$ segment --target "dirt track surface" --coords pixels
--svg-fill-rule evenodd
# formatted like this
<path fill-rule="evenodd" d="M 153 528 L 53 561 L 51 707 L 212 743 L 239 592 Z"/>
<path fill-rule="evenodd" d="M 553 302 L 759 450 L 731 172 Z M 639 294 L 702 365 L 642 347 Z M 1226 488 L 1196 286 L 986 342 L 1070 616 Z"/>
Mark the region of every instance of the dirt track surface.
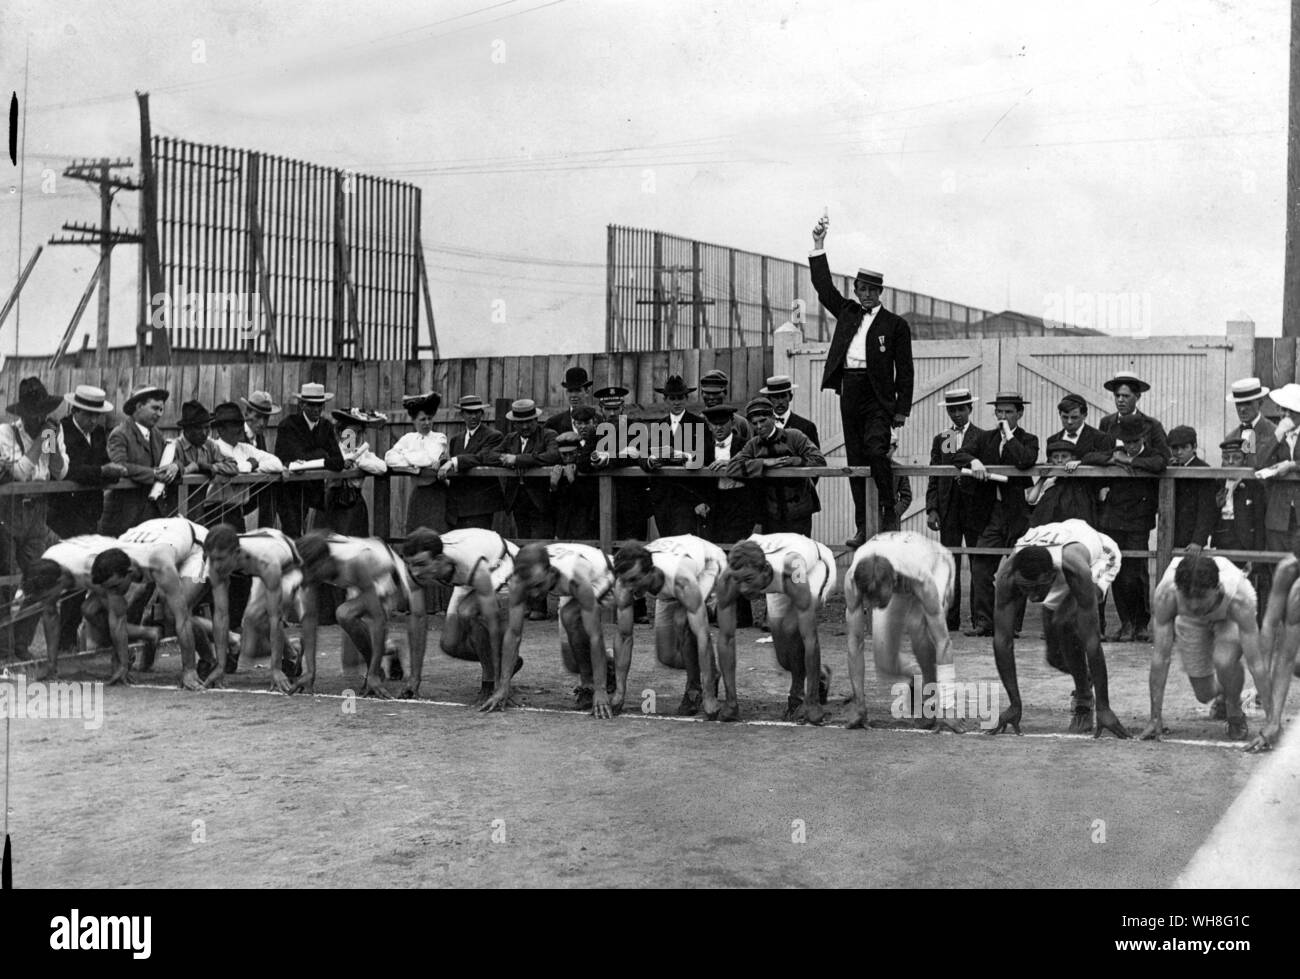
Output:
<path fill-rule="evenodd" d="M 11 804 L 16 886 L 264 887 L 269 886 L 1169 886 L 1241 789 L 1258 759 L 1219 744 L 1224 725 L 1207 721 L 1178 668 L 1171 670 L 1165 720 L 1187 744 L 1066 738 L 1070 681 L 1046 667 L 1033 616 L 1018 650 L 1027 737 L 917 733 L 889 717 L 890 697 L 867 667 L 872 717 L 893 727 L 867 731 L 751 723 L 728 725 L 631 715 L 604 722 L 568 711 L 574 680 L 560 667 L 554 622 L 528 625 L 518 691 L 530 709 L 485 716 L 462 706 L 478 691 L 478 668 L 431 651 L 422 694 L 432 703 L 264 695 L 266 670 L 246 670 L 230 680 L 231 691 L 192 695 L 173 688 L 108 690 L 104 727 L 88 732 L 76 721 L 14 721 Z M 742 719 L 775 722 L 782 712 L 788 680 L 756 628 L 739 636 Z M 1114 709 L 1135 735 L 1145 722 L 1147 646 L 1108 648 Z M 673 712 L 685 675 L 656 664 L 649 628 L 638 626 L 629 697 L 653 688 L 660 714 Z M 829 725 L 843 724 L 848 693 L 841 623 L 822 632 L 833 676 Z M 956 637 L 959 679 L 997 679 L 988 640 Z M 326 634 L 317 692 L 336 695 L 359 682 L 341 672 L 337 629 Z M 107 671 L 106 660 L 65 668 L 63 679 L 97 679 Z M 175 683 L 180 659 L 170 655 L 146 683 Z"/>

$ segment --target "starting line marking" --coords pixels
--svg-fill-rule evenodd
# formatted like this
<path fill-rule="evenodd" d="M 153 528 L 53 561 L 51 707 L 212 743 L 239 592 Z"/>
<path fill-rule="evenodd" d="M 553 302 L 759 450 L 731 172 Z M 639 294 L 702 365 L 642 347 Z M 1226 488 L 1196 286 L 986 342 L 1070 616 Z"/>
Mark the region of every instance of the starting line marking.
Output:
<path fill-rule="evenodd" d="M 391 699 L 364 698 L 354 694 L 356 699 L 370 702 L 376 705 L 402 705 L 472 709 L 472 705 L 457 702 L 420 699 Z M 1121 741 L 1113 736 L 1099 739 L 1090 734 L 1045 732 L 1019 735 L 1012 733 L 997 737 L 1063 741 Z M 760 720 L 742 720 L 719 725 L 724 726 L 754 726 L 758 727 L 848 729 L 843 724 L 810 725 L 784 721 Z M 1163 737 L 1159 743 L 1225 749 L 1241 752 L 1244 746 L 1242 741 L 1202 740 Z M 671 715 L 646 714 L 639 711 L 626 711 L 617 717 L 667 722 L 702 724 L 719 724 L 700 717 L 679 717 Z M 954 737 L 958 735 L 915 728 L 886 728 L 870 727 L 869 731 L 889 734 L 922 735 L 937 737 Z M 217 694 L 289 697 L 277 691 L 220 688 L 203 691 L 204 694 Z M 509 711 L 562 715 L 572 717 L 591 716 L 572 710 L 523 706 L 514 706 Z M 178 687 L 135 683 L 131 689 L 171 692 L 187 692 Z M 301 697 L 307 701 L 322 699 L 345 700 L 348 695 L 318 693 Z M 984 736 L 985 730 L 966 731 L 964 737 Z M 1136 736 L 1131 741 L 1142 744 Z"/>

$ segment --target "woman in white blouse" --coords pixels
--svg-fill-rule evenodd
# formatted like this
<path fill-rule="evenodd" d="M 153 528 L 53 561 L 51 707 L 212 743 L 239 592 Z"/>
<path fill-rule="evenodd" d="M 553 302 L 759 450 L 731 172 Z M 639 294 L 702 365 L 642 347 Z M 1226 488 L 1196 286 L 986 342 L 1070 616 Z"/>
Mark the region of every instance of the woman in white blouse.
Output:
<path fill-rule="evenodd" d="M 430 392 L 403 398 L 403 403 L 416 430 L 403 436 L 386 454 L 384 460 L 390 468 L 415 472 L 427 468 L 437 469 L 448 457 L 449 442 L 446 435 L 432 428 L 441 400 L 437 393 Z M 411 490 L 406 513 L 406 533 L 410 534 L 416 527 L 428 527 L 440 532 L 445 531 L 445 489 L 434 477 L 411 480 Z"/>

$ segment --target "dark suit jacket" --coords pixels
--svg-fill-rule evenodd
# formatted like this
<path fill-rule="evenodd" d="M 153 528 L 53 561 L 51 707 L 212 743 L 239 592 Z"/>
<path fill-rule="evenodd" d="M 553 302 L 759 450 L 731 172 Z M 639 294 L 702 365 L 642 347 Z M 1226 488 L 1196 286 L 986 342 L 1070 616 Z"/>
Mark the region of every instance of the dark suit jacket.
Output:
<path fill-rule="evenodd" d="M 820 437 L 815 423 L 809 419 L 797 414 L 792 411 L 784 426 L 801 432 L 808 437 L 811 442 L 820 448 Z"/>
<path fill-rule="evenodd" d="M 499 480 L 483 478 L 462 478 L 464 474 L 479 466 L 489 465 L 489 456 L 499 448 L 506 437 L 499 431 L 484 422 L 477 428 L 467 443 L 464 430 L 449 441 L 448 454 L 457 461 L 457 472 L 450 477 L 447 495 L 447 516 L 449 520 L 498 512 L 505 508 L 505 503 Z"/>
<path fill-rule="evenodd" d="M 1095 492 L 1089 484 L 1102 481 L 1062 476 L 1044 493 L 1032 510 L 1029 527 L 1036 527 L 1069 519 L 1080 519 L 1093 527 L 1097 526 L 1098 503 Z"/>
<path fill-rule="evenodd" d="M 1085 423 L 1080 429 L 1078 442 L 1081 464 L 1091 466 L 1107 466 L 1116 445 L 1115 437 Z M 1061 429 L 1049 437 L 1048 442 L 1065 439 L 1065 430 Z M 1091 480 L 1099 487 L 1106 484 L 1101 480 Z"/>
<path fill-rule="evenodd" d="M 658 511 L 668 507 L 693 509 L 697 504 L 710 502 L 711 488 L 708 481 L 689 478 L 675 480 L 667 476 L 649 479 L 649 489 L 652 506 Z M 706 459 L 713 442 L 711 431 L 705 418 L 688 410 L 684 414 L 676 432 L 670 441 L 673 451 L 688 451 L 700 454 L 701 461 Z M 667 415 L 650 420 L 649 424 L 656 426 L 651 432 L 668 431 L 669 419 Z M 670 472 L 679 467 L 667 466 L 662 471 Z M 668 447 L 653 445 L 652 451 Z"/>
<path fill-rule="evenodd" d="M 560 461 L 555 432 L 540 425 L 529 438 L 527 452 L 521 452 L 523 438 L 516 430 L 509 433 L 499 447 L 487 453 L 488 465 L 502 467 L 501 455 L 513 454 L 517 457 L 513 468 L 523 470 L 538 467 L 551 467 Z M 536 509 L 546 513 L 550 512 L 549 479 L 544 477 L 527 478 L 521 476 L 502 478 L 501 485 L 504 496 L 506 509 L 514 510 L 521 492 L 525 493 Z"/>
<path fill-rule="evenodd" d="M 985 465 L 1013 466 L 1023 470 L 1031 469 L 1039 458 L 1039 439 L 1018 426 L 1010 440 L 1003 449 L 1000 427 L 980 434 L 973 453 L 964 448 L 954 454 L 954 464 L 966 469 L 976 457 Z M 985 482 L 976 484 L 979 504 L 991 513 L 998 500 L 1000 489 L 1002 504 L 1016 514 L 1027 514 L 1025 490 L 1032 485 L 1032 479 L 1025 477 L 1011 477 L 1008 483 Z"/>
<path fill-rule="evenodd" d="M 1103 506 L 1100 520 L 1102 532 L 1147 533 L 1154 527 L 1158 508 L 1159 481 L 1154 479 L 1132 478 L 1121 478 L 1110 481 L 1108 494 Z M 1131 463 L 1133 474 L 1139 476 L 1144 473 L 1159 474 L 1167 468 L 1168 458 L 1167 445 L 1163 455 L 1149 439 L 1144 441 L 1142 453 Z M 1159 423 L 1155 424 L 1150 431 L 1155 432 Z"/>
<path fill-rule="evenodd" d="M 1207 545 L 1218 521 L 1219 507 L 1216 502 L 1216 492 L 1221 484 L 1213 480 L 1178 480 L 1175 484 L 1175 513 L 1173 539 L 1173 547 L 1183 548 L 1193 543 Z M 1188 467 L 1209 467 L 1207 462 L 1197 457 L 1188 462 Z"/>
<path fill-rule="evenodd" d="M 158 503 L 147 498 L 154 482 L 154 471 L 160 463 L 165 439 L 157 428 L 151 429 L 149 440 L 145 439 L 134 421 L 126 419 L 107 435 L 106 448 L 109 459 L 126 467 L 126 479 L 138 484 L 138 488 L 119 490 L 105 490 L 103 496 L 103 511 L 99 527 L 100 534 L 116 537 L 140 523 L 163 515 Z"/>
<path fill-rule="evenodd" d="M 877 400 L 890 414 L 910 414 L 913 391 L 913 369 L 910 329 L 905 319 L 882 308 L 876 315 L 868 331 L 866 346 L 868 375 Z M 839 392 L 848 349 L 865 316 L 865 309 L 855 301 L 842 296 L 835 288 L 826 257 L 823 253 L 810 258 L 811 277 L 820 302 L 837 320 L 825 366 L 821 387 Z"/>
<path fill-rule="evenodd" d="M 1171 454 L 1167 444 L 1167 435 L 1160 422 L 1150 416 L 1146 415 L 1139 410 L 1135 410 L 1135 414 L 1147 422 L 1149 429 L 1146 438 L 1146 442 L 1155 453 L 1163 458 L 1167 466 Z M 1115 437 L 1113 430 L 1117 425 L 1119 417 L 1118 413 L 1112 412 L 1102 417 L 1098 424 L 1098 429 L 1103 433 Z M 1163 471 L 1163 468 L 1155 471 Z"/>
<path fill-rule="evenodd" d="M 1230 520 L 1216 513 L 1217 525 L 1212 539 L 1213 547 L 1222 549 L 1266 550 L 1265 517 L 1267 498 L 1263 483 L 1257 480 L 1240 480 L 1233 493 L 1233 516 Z M 1226 483 L 1216 482 L 1216 494 L 1226 488 Z"/>
<path fill-rule="evenodd" d="M 978 483 L 968 477 L 951 477 L 933 476 L 928 479 L 926 493 L 926 511 L 937 513 L 942 526 L 953 524 L 979 530 L 988 522 L 989 495 L 982 493 Z M 951 429 L 936 435 L 931 443 L 930 466 L 953 465 L 956 453 L 943 452 L 944 443 Z M 961 449 L 973 458 L 979 439 L 988 432 L 971 423 L 964 432 Z"/>
<path fill-rule="evenodd" d="M 1256 419 L 1252 426 L 1255 433 L 1255 448 L 1253 452 L 1246 453 L 1244 464 L 1256 469 L 1264 468 L 1265 464 L 1262 460 L 1268 459 L 1277 443 L 1276 426 L 1261 414 Z M 1240 438 L 1243 430 L 1240 424 L 1228 433 L 1227 438 Z"/>
<path fill-rule="evenodd" d="M 106 482 L 100 469 L 110 461 L 107 452 L 107 432 L 101 424 L 93 428 L 89 440 L 78 430 L 70 414 L 61 420 L 62 432 L 69 463 L 66 479 L 89 486 L 101 486 Z M 84 493 L 57 494 L 51 497 L 47 518 L 48 525 L 63 538 L 96 533 L 103 510 L 103 491 L 92 490 Z"/>
<path fill-rule="evenodd" d="M 322 416 L 313 429 L 309 429 L 302 414 L 298 413 L 289 417 L 277 427 L 275 455 L 285 463 L 323 459 L 327 470 L 337 472 L 342 471 L 345 466 L 334 426 L 330 420 Z M 280 487 L 281 498 L 287 505 L 317 508 L 324 508 L 324 485 L 321 481 L 297 484 L 285 484 Z"/>
<path fill-rule="evenodd" d="M 1265 520 L 1266 530 L 1285 533 L 1289 528 L 1289 518 L 1292 505 L 1300 509 L 1300 480 L 1287 479 L 1266 482 L 1268 501 Z M 1285 438 L 1274 446 L 1268 458 L 1259 464 L 1260 469 L 1293 458 Z M 1300 457 L 1300 441 L 1298 441 L 1296 455 Z"/>
<path fill-rule="evenodd" d="M 765 441 L 756 435 L 737 453 L 733 454 L 726 471 L 727 475 L 735 479 L 762 478 L 765 471 L 760 459 L 786 456 L 799 457 L 803 466 L 816 467 L 825 465 L 825 461 L 818 447 L 799 431 L 779 428 L 772 441 Z M 784 521 L 803 518 L 820 511 L 811 479 L 778 478 L 774 477 L 755 484 L 763 491 L 764 506 L 767 517 Z"/>
<path fill-rule="evenodd" d="M 566 410 L 551 417 L 544 423 L 544 427 L 554 431 L 557 435 L 567 432 L 574 431 L 571 415 L 571 410 Z"/>

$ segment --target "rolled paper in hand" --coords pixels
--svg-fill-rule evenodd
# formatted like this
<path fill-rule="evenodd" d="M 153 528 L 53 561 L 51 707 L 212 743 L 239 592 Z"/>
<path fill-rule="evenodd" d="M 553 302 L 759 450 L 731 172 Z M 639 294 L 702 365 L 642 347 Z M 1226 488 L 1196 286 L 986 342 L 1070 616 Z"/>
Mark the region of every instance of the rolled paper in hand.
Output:
<path fill-rule="evenodd" d="M 308 470 L 325 469 L 325 459 L 318 459 L 316 460 L 300 460 L 289 463 L 287 468 L 291 472 L 298 472 Z"/>
<path fill-rule="evenodd" d="M 1256 471 L 1255 476 L 1257 479 L 1266 480 L 1274 477 L 1280 474 L 1288 466 L 1286 461 Z"/>
<path fill-rule="evenodd" d="M 994 482 L 1006 483 L 1009 482 L 1009 477 L 1001 474 L 986 471 L 987 479 Z M 967 468 L 960 471 L 962 476 L 974 476 L 974 471 Z"/>
<path fill-rule="evenodd" d="M 176 448 L 175 440 L 168 440 L 165 444 L 163 452 L 160 460 L 159 467 L 165 467 L 173 464 L 175 460 Z M 160 481 L 156 481 L 151 488 L 149 499 L 154 502 L 162 496 L 167 485 Z"/>

